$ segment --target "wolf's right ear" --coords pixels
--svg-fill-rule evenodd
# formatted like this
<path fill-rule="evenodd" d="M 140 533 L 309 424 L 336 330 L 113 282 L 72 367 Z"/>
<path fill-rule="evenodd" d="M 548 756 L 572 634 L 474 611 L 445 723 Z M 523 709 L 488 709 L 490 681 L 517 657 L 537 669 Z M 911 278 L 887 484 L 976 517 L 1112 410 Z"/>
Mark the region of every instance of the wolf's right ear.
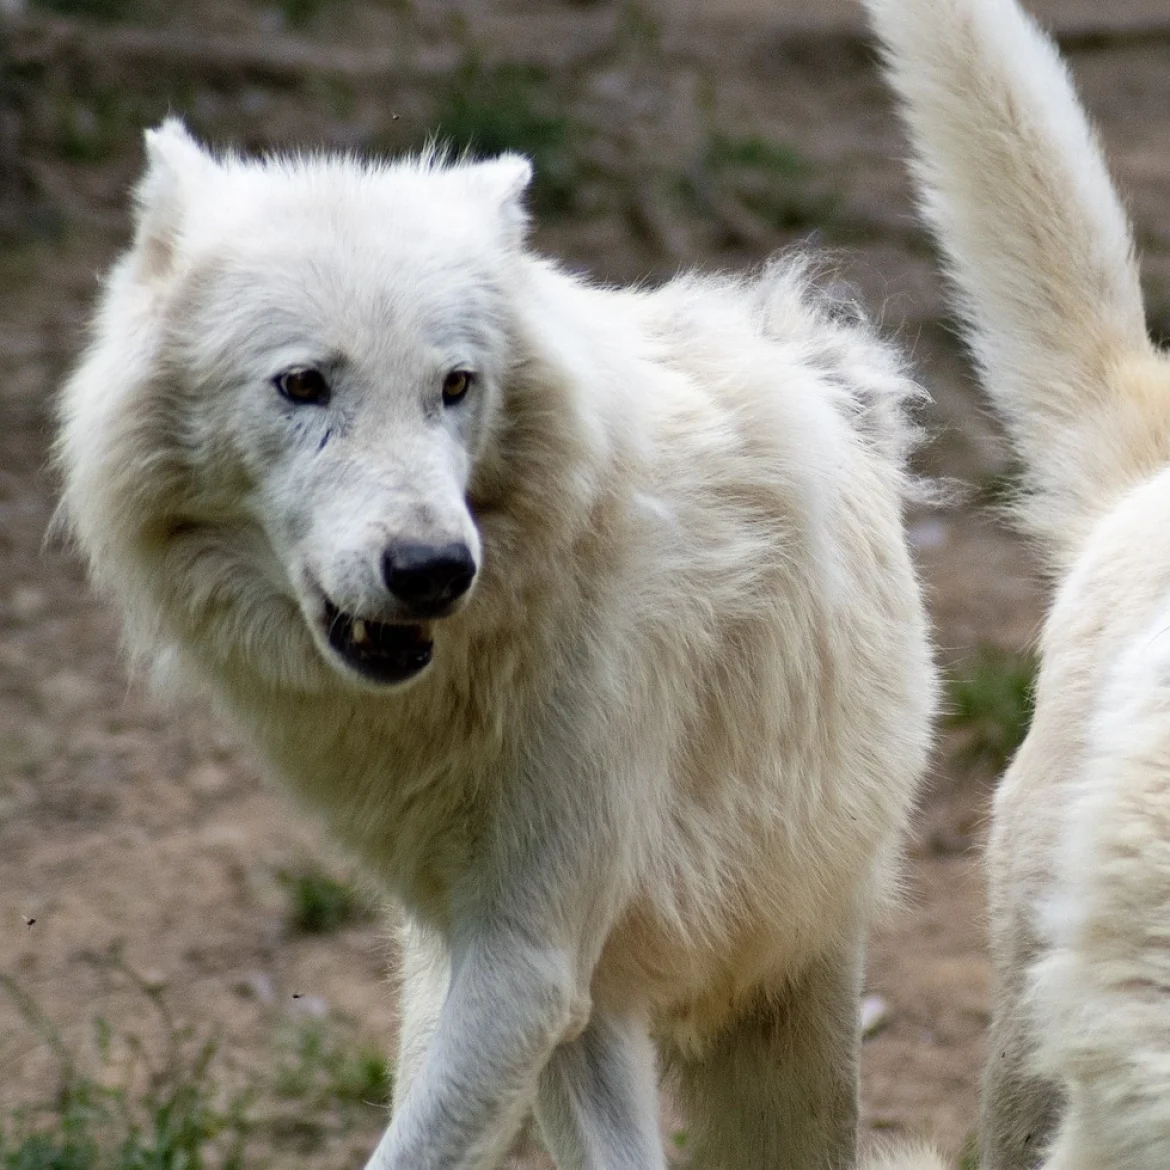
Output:
<path fill-rule="evenodd" d="M 136 189 L 137 229 L 134 246 L 140 275 L 148 281 L 166 276 L 172 270 L 176 244 L 191 192 L 215 166 L 214 160 L 196 143 L 180 119 L 169 118 L 157 128 L 145 132 L 146 169 Z"/>
<path fill-rule="evenodd" d="M 533 167 L 529 159 L 517 153 L 509 152 L 488 160 L 471 164 L 469 172 L 474 182 L 489 204 L 495 208 L 509 244 L 520 247 L 527 231 L 529 219 L 524 200 L 533 178 Z"/>

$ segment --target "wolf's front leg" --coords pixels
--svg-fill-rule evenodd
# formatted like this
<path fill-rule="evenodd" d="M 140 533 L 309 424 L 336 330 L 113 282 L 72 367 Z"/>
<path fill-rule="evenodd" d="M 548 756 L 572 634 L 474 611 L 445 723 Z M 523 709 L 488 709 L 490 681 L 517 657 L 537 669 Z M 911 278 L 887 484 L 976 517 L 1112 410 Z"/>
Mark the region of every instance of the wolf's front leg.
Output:
<path fill-rule="evenodd" d="M 446 946 L 438 934 L 406 919 L 400 929 L 401 963 L 401 980 L 399 1045 L 394 1072 L 394 1091 L 395 1113 L 409 1094 L 409 1090 L 421 1068 L 437 1027 L 447 995 L 450 978 L 450 961 Z"/>
<path fill-rule="evenodd" d="M 466 945 L 453 949 L 450 986 L 429 1046 L 366 1170 L 483 1170 L 496 1164 L 508 1147 L 535 1095 L 538 1078 L 557 1045 L 583 1030 L 588 1016 L 588 1004 L 572 957 L 565 951 L 541 945 L 508 929 L 483 929 Z"/>

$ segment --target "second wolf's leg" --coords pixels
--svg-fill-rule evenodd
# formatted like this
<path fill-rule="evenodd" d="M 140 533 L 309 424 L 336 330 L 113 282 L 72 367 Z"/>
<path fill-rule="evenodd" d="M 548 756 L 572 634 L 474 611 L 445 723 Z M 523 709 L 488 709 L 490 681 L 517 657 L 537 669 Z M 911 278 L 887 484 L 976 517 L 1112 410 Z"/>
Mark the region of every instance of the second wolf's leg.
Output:
<path fill-rule="evenodd" d="M 696 1170 L 852 1170 L 855 1164 L 858 1108 L 860 945 L 852 943 L 812 964 L 775 993 L 765 993 L 710 1042 L 698 1059 L 675 1055 L 671 1062 L 688 1120 L 688 1144 Z"/>
<path fill-rule="evenodd" d="M 655 1055 L 643 1019 L 613 1017 L 596 1008 L 588 1026 L 578 1038 L 559 1047 L 542 1072 L 535 1110 L 545 1142 L 560 1170 L 661 1170 L 665 1165 L 660 1136 Z"/>
<path fill-rule="evenodd" d="M 983 1077 L 980 1132 L 980 1165 L 986 1170 L 1029 1170 L 1040 1165 L 1047 1145 L 1059 1118 L 1061 1095 L 1057 1087 L 1038 1076 L 1031 1068 L 1033 1044 L 1024 1020 L 1000 1003 L 993 1018 L 989 1036 L 989 1054 Z"/>
<path fill-rule="evenodd" d="M 1028 1170 L 1039 1165 L 1057 1124 L 1061 1107 L 1061 1089 L 1034 1072 L 1034 1023 L 1024 1005 L 1026 974 L 1037 956 L 1037 944 L 1025 913 L 1017 907 L 997 906 L 997 884 L 993 870 L 992 897 L 992 951 L 995 976 L 988 1054 L 983 1076 L 980 1125 L 980 1165 L 986 1170 Z"/>

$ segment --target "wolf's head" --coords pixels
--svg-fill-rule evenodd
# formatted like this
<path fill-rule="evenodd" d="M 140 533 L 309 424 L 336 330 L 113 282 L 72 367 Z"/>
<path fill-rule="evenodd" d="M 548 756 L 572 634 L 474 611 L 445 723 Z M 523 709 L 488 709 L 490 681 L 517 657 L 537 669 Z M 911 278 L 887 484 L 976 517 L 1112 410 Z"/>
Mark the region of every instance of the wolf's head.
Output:
<path fill-rule="evenodd" d="M 90 349 L 64 392 L 59 454 L 65 477 L 64 511 L 97 573 L 123 604 L 134 641 L 148 650 L 187 645 L 223 665 L 238 659 L 272 682 L 312 689 L 336 671 L 356 684 L 387 685 L 413 678 L 430 662 L 434 626 L 471 600 L 483 552 L 468 498 L 491 455 L 512 357 L 510 304 L 520 265 L 525 219 L 521 203 L 531 169 L 521 157 L 449 164 L 434 156 L 383 165 L 342 158 L 216 159 L 172 120 L 147 135 L 148 168 L 139 186 L 136 239 L 108 280 Z"/>

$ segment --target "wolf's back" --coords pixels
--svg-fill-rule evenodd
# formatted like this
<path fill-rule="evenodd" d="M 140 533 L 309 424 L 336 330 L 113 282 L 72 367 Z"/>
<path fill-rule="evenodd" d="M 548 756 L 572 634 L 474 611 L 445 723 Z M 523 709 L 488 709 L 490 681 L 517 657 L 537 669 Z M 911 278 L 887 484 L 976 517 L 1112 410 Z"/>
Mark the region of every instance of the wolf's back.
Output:
<path fill-rule="evenodd" d="M 1055 46 L 1013 0 L 864 0 L 883 45 L 890 78 L 899 94 L 916 156 L 915 168 L 923 208 L 943 250 L 986 388 L 1003 417 L 1025 468 L 1027 493 L 1021 503 L 1021 524 L 1036 535 L 1057 568 L 1067 564 L 1095 519 L 1124 491 L 1150 474 L 1170 456 L 1170 375 L 1149 344 L 1129 223 L 1109 177 L 1099 144 L 1083 112 Z"/>

